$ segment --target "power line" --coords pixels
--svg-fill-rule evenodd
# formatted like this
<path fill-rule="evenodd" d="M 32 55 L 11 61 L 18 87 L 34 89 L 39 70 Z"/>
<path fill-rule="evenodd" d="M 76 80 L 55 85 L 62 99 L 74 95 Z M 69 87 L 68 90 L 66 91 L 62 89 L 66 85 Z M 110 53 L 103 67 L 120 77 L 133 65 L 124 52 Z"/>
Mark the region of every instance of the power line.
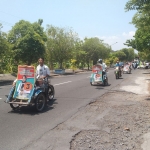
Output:
<path fill-rule="evenodd" d="M 1 20 L 0 19 L 0 23 L 3 25 L 13 26 L 12 25 L 14 24 Z"/>
<path fill-rule="evenodd" d="M 21 17 L 17 16 L 4 12 L 0 10 L 0 12 L 1 12 L 7 15 L 15 17 L 19 19 L 21 19 Z"/>

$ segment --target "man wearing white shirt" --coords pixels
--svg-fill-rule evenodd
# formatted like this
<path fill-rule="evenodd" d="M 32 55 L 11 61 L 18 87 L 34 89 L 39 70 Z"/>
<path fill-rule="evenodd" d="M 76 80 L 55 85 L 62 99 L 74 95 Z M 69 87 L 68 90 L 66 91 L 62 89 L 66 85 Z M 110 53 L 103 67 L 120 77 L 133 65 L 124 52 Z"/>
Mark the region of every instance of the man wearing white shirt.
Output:
<path fill-rule="evenodd" d="M 100 65 L 102 68 L 102 78 L 105 74 L 108 82 L 107 71 L 107 65 L 102 61 L 104 60 L 100 59 L 97 61 L 97 65 Z M 104 80 L 104 79 L 103 78 L 103 80 Z"/>
<path fill-rule="evenodd" d="M 44 64 L 44 58 L 39 58 L 39 61 L 38 59 L 39 64 L 36 69 L 36 78 L 42 78 L 43 79 L 50 76 L 50 71 L 47 65 Z"/>

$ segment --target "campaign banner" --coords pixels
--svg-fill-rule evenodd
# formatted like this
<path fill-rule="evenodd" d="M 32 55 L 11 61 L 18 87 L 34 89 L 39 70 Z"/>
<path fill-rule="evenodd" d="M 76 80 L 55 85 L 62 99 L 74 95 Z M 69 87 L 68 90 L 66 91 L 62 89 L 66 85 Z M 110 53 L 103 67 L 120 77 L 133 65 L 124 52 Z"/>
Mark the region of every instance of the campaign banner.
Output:
<path fill-rule="evenodd" d="M 101 82 L 102 80 L 102 71 L 99 71 L 99 73 L 92 73 L 91 76 L 91 81 L 96 82 Z"/>
<path fill-rule="evenodd" d="M 34 66 L 18 66 L 18 70 L 17 79 L 15 90 L 13 97 L 14 98 L 19 99 L 26 100 L 30 99 L 33 93 L 33 91 L 35 80 L 35 70 Z"/>
<path fill-rule="evenodd" d="M 94 73 L 98 73 L 102 71 L 102 66 L 100 65 L 94 65 L 92 68 L 92 72 Z"/>

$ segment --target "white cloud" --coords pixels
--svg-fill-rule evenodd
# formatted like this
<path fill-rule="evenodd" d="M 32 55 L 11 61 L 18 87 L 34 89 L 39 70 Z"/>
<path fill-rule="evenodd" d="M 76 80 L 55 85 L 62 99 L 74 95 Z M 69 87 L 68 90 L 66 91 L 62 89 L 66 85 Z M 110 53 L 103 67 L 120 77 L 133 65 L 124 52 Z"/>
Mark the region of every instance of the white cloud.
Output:
<path fill-rule="evenodd" d="M 127 33 L 125 32 L 124 32 L 121 34 L 125 37 L 133 37 L 135 35 L 135 31 L 131 31 Z"/>
<path fill-rule="evenodd" d="M 133 37 L 135 35 L 135 31 L 131 31 L 130 30 L 129 35 Z"/>
<path fill-rule="evenodd" d="M 112 48 L 114 50 L 119 50 L 123 48 L 129 48 L 125 45 L 123 44 L 126 43 L 126 40 L 131 39 L 132 39 L 135 34 L 135 31 L 131 31 L 129 32 L 123 32 L 122 34 L 118 35 L 104 36 L 95 36 L 97 37 L 103 40 L 104 40 L 105 43 L 109 44 Z"/>
<path fill-rule="evenodd" d="M 122 35 L 124 36 L 127 36 L 127 33 L 125 32 L 124 31 Z"/>

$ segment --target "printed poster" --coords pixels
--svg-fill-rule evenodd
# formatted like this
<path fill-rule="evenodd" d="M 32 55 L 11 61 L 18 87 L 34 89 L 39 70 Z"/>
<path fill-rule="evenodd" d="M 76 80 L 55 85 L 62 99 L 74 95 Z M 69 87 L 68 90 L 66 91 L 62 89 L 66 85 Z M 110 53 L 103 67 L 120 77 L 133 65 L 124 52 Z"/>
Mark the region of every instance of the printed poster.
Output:
<path fill-rule="evenodd" d="M 34 86 L 35 80 L 35 70 L 34 66 L 18 66 L 18 70 L 17 79 L 15 90 L 13 97 L 14 98 L 25 100 L 26 100 L 30 99 L 33 93 Z"/>
<path fill-rule="evenodd" d="M 92 68 L 92 73 L 93 71 L 92 77 L 96 83 L 97 82 L 102 81 L 102 66 L 100 65 L 94 65 Z"/>
<path fill-rule="evenodd" d="M 100 65 L 94 65 L 92 68 L 92 72 L 95 73 L 103 72 L 102 71 L 102 66 Z"/>

